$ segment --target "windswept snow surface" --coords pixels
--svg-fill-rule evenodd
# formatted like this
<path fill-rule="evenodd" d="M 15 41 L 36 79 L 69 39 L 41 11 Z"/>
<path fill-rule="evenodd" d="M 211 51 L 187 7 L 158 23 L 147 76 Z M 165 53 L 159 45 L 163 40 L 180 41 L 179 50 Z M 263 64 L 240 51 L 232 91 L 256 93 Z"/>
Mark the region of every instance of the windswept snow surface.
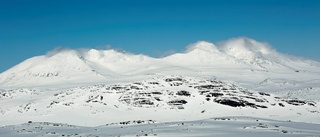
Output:
<path fill-rule="evenodd" d="M 320 135 L 319 125 L 315 124 L 286 121 L 279 121 L 250 117 L 223 117 L 221 118 L 212 118 L 203 120 L 191 121 L 182 121 L 158 123 L 158 122 L 150 120 L 145 121 L 141 120 L 133 121 L 125 121 L 117 123 L 111 123 L 95 127 L 84 127 L 65 124 L 44 122 L 30 123 L 14 126 L 9 126 L 1 127 L 0 134 L 7 137 L 53 137 L 51 136 L 59 137 L 63 136 L 72 137 L 104 137 L 109 136 L 113 137 L 118 136 L 124 137 L 131 136 L 145 136 L 174 137 L 178 136 L 195 137 L 210 137 L 214 136 L 225 137 L 235 137 L 233 136 L 242 137 L 285 137 L 316 137 Z"/>
<path fill-rule="evenodd" d="M 0 74 L 0 135 L 11 136 L 60 136 L 64 135 L 77 136 L 88 136 L 92 135 L 105 136 L 140 136 L 147 132 L 148 136 L 175 136 L 179 135 L 198 136 L 209 136 L 214 134 L 211 129 L 219 136 L 232 136 L 236 135 L 255 136 L 266 133 L 272 136 L 310 136 L 319 135 L 320 123 L 320 63 L 310 60 L 283 54 L 278 52 L 266 43 L 262 43 L 248 38 L 235 38 L 219 43 L 212 43 L 200 41 L 187 47 L 186 51 L 161 58 L 154 58 L 144 55 L 139 55 L 111 50 L 76 50 L 70 49 L 31 58 Z M 116 125 L 105 127 L 100 125 L 138 120 L 149 121 L 151 125 Z M 229 117 L 233 120 L 220 122 L 211 118 Z M 230 127 L 232 131 L 226 131 L 224 127 Z M 107 133 L 99 130 L 113 131 Z M 260 123 L 252 119 L 265 122 Z M 34 123 L 23 124 L 30 121 Z M 55 124 L 60 126 L 50 126 Z"/>

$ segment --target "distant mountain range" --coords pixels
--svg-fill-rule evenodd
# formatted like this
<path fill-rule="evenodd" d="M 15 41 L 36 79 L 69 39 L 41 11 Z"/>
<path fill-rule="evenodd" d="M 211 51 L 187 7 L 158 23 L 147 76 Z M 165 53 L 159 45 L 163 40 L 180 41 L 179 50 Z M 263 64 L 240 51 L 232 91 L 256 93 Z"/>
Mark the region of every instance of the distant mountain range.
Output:
<path fill-rule="evenodd" d="M 216 44 L 203 41 L 198 42 L 189 46 L 185 52 L 175 54 L 161 58 L 154 58 L 143 55 L 138 55 L 120 52 L 113 50 L 99 50 L 93 49 L 84 51 L 72 50 L 63 50 L 53 54 L 34 57 L 27 60 L 0 74 L 0 85 L 7 86 L 33 86 L 68 82 L 69 83 L 87 83 L 111 81 L 118 78 L 140 76 L 150 74 L 180 74 L 184 75 L 186 74 L 203 75 L 203 73 L 213 71 L 219 71 L 223 73 L 230 71 L 235 71 L 243 73 L 249 73 L 246 75 L 253 75 L 256 71 L 275 73 L 284 72 L 293 75 L 300 73 L 315 73 L 319 77 L 320 63 L 312 60 L 304 59 L 282 54 L 269 47 L 267 44 L 258 42 L 248 38 L 237 38 Z M 215 76 L 213 72 L 203 76 Z M 227 72 L 225 75 L 230 76 Z M 253 72 L 246 72 L 249 70 Z M 236 73 L 231 75 L 240 74 Z M 269 75 L 267 73 L 263 75 Z"/>

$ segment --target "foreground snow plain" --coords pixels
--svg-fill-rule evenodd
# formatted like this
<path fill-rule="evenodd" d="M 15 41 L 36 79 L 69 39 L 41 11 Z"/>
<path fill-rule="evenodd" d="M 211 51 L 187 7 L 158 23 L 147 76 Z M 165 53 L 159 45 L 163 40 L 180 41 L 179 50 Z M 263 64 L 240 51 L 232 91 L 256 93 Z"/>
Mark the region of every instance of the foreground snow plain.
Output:
<path fill-rule="evenodd" d="M 0 135 L 11 136 L 147 136 L 210 136 L 214 135 L 229 136 L 319 136 L 320 122 L 320 63 L 315 61 L 282 54 L 276 51 L 266 44 L 246 38 L 238 38 L 215 44 L 202 41 L 189 46 L 184 53 L 178 53 L 162 58 L 154 58 L 143 55 L 137 55 L 111 50 L 63 50 L 29 59 L 8 70 L 0 75 L 0 127 Z"/>
<path fill-rule="evenodd" d="M 50 137 L 55 136 L 59 137 L 63 136 L 72 137 L 98 137 L 113 136 L 117 137 L 119 136 L 123 137 L 130 136 L 151 136 L 170 137 L 175 136 L 198 137 L 207 137 L 218 136 L 227 137 L 231 136 L 248 137 L 266 136 L 267 137 L 300 137 L 305 136 L 314 137 L 319 136 L 320 133 L 318 124 L 303 123 L 287 121 L 280 121 L 250 117 L 224 117 L 222 118 L 213 118 L 204 120 L 190 121 L 157 123 L 153 121 L 126 121 L 118 123 L 113 123 L 95 127 L 86 127 L 70 125 L 44 122 L 38 123 L 29 123 L 20 125 L 1 127 L 0 134 L 7 137 L 25 136 L 26 137 Z"/>

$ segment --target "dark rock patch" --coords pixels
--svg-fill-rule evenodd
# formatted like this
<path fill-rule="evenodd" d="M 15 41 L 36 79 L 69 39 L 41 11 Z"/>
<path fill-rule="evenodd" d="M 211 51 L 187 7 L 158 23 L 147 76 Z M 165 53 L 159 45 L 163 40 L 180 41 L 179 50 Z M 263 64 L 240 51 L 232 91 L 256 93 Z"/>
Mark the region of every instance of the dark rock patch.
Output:
<path fill-rule="evenodd" d="M 143 99 L 145 100 L 141 100 L 134 102 L 134 104 L 139 105 L 154 105 L 154 102 L 150 101 L 151 100 L 147 100 Z"/>
<path fill-rule="evenodd" d="M 158 97 L 154 97 L 154 99 L 158 101 L 163 101 Z"/>
<path fill-rule="evenodd" d="M 169 78 L 165 79 L 165 82 L 169 82 L 178 81 L 183 81 L 183 79 L 179 78 Z"/>
<path fill-rule="evenodd" d="M 260 108 L 268 108 L 265 106 L 261 105 L 257 105 L 253 103 L 243 100 L 242 100 L 235 98 L 226 98 L 222 99 L 215 99 L 214 102 L 224 105 L 230 106 L 233 107 L 245 107 Z"/>
<path fill-rule="evenodd" d="M 202 94 L 206 93 L 211 91 L 199 91 L 200 95 L 204 95 Z"/>
<path fill-rule="evenodd" d="M 315 103 L 313 102 L 308 102 L 308 105 L 311 106 L 315 106 Z"/>
<path fill-rule="evenodd" d="M 191 95 L 190 92 L 182 90 L 180 92 L 179 90 L 176 94 L 176 95 L 183 96 L 190 96 Z"/>
<path fill-rule="evenodd" d="M 294 99 L 290 100 L 282 100 L 284 101 L 291 105 L 300 106 L 304 105 L 307 103 L 305 101 Z"/>
<path fill-rule="evenodd" d="M 233 107 L 243 107 L 246 105 L 244 103 L 238 100 L 224 99 L 215 99 L 214 101 L 220 104 L 227 105 Z"/>
<path fill-rule="evenodd" d="M 221 87 L 223 87 L 223 85 L 199 85 L 201 86 L 196 86 L 193 88 L 201 90 L 204 89 L 215 89 Z"/>
<path fill-rule="evenodd" d="M 162 93 L 160 92 L 154 91 L 156 92 L 151 92 L 151 94 L 162 95 Z"/>
<path fill-rule="evenodd" d="M 173 101 L 169 101 L 168 104 L 171 105 L 180 105 L 187 104 L 187 101 L 183 100 L 171 100 Z"/>
<path fill-rule="evenodd" d="M 213 92 L 209 93 L 208 95 L 211 95 L 213 97 L 219 97 L 225 95 L 222 93 L 213 93 L 215 92 L 211 93 Z"/>
<path fill-rule="evenodd" d="M 259 92 L 260 95 L 266 96 L 270 96 L 270 94 L 262 92 Z"/>
<path fill-rule="evenodd" d="M 278 103 L 279 106 L 284 107 L 286 106 L 282 103 Z"/>

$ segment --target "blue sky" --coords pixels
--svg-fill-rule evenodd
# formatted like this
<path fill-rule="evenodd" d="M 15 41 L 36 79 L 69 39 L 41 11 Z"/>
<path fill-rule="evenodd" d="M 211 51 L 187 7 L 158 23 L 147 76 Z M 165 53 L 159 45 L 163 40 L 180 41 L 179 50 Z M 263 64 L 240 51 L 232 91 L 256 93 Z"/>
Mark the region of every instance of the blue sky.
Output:
<path fill-rule="evenodd" d="M 320 60 L 320 1 L 316 0 L 299 1 L 293 0 L 201 0 L 100 0 L 93 1 L 67 0 L 0 0 L 0 73 L 28 58 L 38 55 L 42 55 L 58 46 L 73 48 L 100 48 L 110 44 L 112 48 L 120 48 L 130 52 L 145 54 L 156 57 L 169 50 L 182 51 L 189 44 L 201 40 L 216 42 L 240 36 L 245 36 L 260 41 L 268 42 L 277 50 L 284 53 Z"/>

